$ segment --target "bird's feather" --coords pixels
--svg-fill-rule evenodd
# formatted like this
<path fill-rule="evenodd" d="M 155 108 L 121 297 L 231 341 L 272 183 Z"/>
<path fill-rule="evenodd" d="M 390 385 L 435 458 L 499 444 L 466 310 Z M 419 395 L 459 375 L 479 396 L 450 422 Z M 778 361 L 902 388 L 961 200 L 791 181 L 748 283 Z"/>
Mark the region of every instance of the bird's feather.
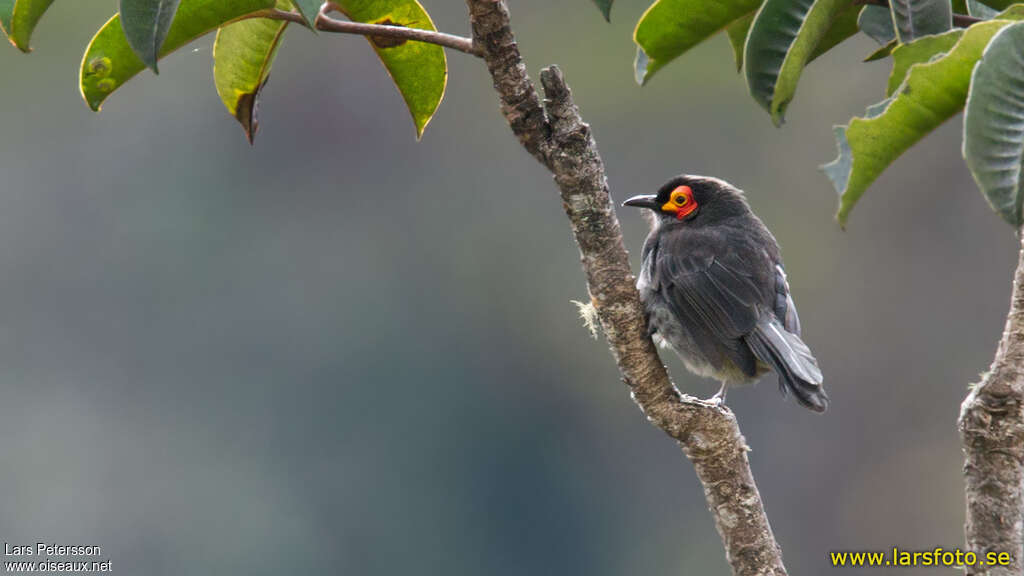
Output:
<path fill-rule="evenodd" d="M 796 307 L 792 298 L 786 274 L 781 264 L 776 264 L 776 276 L 775 280 L 776 292 L 776 300 L 775 311 L 776 315 L 783 324 L 784 328 L 788 331 L 799 336 L 801 332 L 800 322 Z"/>
<path fill-rule="evenodd" d="M 752 257 L 726 242 L 694 242 L 693 232 L 663 236 L 654 255 L 654 283 L 676 317 L 694 334 L 696 341 L 708 357 L 715 357 L 715 349 L 723 351 L 733 363 L 750 377 L 757 373 L 757 360 L 742 338 L 754 330 L 762 309 L 771 297 L 759 288 L 756 279 L 743 270 L 752 268 L 743 261 Z"/>
<path fill-rule="evenodd" d="M 815 411 L 822 412 L 828 407 L 828 398 L 822 386 L 823 377 L 817 362 L 804 342 L 795 334 L 787 330 L 777 318 L 767 316 L 758 323 L 752 334 L 745 339 L 758 359 L 771 366 L 778 375 L 780 392 L 785 396 L 791 391 L 800 404 Z"/>

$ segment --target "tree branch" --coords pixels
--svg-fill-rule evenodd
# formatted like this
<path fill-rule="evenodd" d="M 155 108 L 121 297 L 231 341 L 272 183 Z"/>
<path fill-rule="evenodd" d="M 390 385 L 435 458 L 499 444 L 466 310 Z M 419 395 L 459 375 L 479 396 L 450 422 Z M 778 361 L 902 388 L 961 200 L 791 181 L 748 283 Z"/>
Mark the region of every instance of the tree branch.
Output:
<path fill-rule="evenodd" d="M 959 427 L 966 457 L 964 468 L 967 514 L 965 526 L 967 548 L 984 560 L 984 554 L 990 552 L 1007 552 L 1014 558 L 1009 567 L 967 567 L 967 575 L 1009 576 L 1022 574 L 1024 565 L 1020 557 L 1024 543 L 1024 527 L 1022 521 L 1024 466 L 1024 411 L 1021 404 L 1024 399 L 1024 244 L 1014 278 L 1010 309 L 1004 330 L 993 363 L 981 382 L 973 387 L 962 404 L 959 419 Z"/>
<path fill-rule="evenodd" d="M 559 68 L 551 66 L 540 73 L 546 97 L 543 106 L 528 76 L 513 35 L 505 2 L 498 0 L 467 0 L 476 48 L 482 52 L 502 104 L 502 112 L 521 144 L 552 172 L 580 250 L 591 298 L 625 383 L 631 388 L 632 397 L 651 422 L 677 441 L 694 466 L 735 576 L 786 576 L 781 553 L 769 525 L 746 455 L 748 448 L 731 410 L 677 393 L 647 333 L 645 319 L 605 175 L 604 167 L 588 125 L 583 123 Z"/>
<path fill-rule="evenodd" d="M 428 30 L 413 28 L 392 24 L 370 24 L 334 19 L 327 15 L 331 11 L 341 11 L 333 2 L 325 2 L 315 21 L 315 29 L 322 31 L 365 36 L 371 38 L 389 38 L 429 43 L 457 50 L 475 56 L 482 56 L 474 47 L 471 39 L 464 37 Z M 286 21 L 306 25 L 304 18 L 299 13 L 276 9 L 268 9 L 251 13 L 240 19 L 261 18 Z"/>
<path fill-rule="evenodd" d="M 965 28 L 970 27 L 972 24 L 984 21 L 983 19 L 969 15 L 954 13 L 952 15 L 952 22 L 954 27 Z"/>

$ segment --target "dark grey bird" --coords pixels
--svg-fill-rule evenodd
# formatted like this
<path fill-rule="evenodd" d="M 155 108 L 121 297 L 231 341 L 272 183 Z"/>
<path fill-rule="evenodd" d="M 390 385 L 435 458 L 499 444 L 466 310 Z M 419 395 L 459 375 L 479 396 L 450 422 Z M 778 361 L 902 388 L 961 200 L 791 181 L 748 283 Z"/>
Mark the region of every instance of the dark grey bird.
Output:
<path fill-rule="evenodd" d="M 771 369 L 778 374 L 780 392 L 786 397 L 790 392 L 801 405 L 817 412 L 824 412 L 829 404 L 818 363 L 800 336 L 800 323 L 790 291 L 776 239 L 751 210 L 742 192 L 724 181 L 708 177 L 681 175 L 670 180 L 654 195 L 641 195 L 628 199 L 623 205 L 651 209 L 654 225 L 644 244 L 638 287 L 647 317 L 649 332 L 658 340 L 674 349 L 692 373 L 719 380 L 723 385 L 713 399 L 724 403 L 727 386 L 752 383 Z"/>

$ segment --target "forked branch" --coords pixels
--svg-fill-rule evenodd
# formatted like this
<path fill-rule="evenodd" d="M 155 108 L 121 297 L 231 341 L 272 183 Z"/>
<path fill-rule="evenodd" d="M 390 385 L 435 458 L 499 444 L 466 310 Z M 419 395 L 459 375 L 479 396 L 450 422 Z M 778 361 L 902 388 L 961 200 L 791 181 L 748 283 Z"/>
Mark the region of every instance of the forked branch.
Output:
<path fill-rule="evenodd" d="M 408 27 L 394 24 L 370 24 L 336 19 L 329 16 L 330 12 L 342 12 L 339 6 L 332 2 L 324 2 L 313 24 L 317 30 L 336 33 L 359 35 L 372 38 L 377 37 L 429 43 L 453 49 L 479 57 L 480 53 L 474 47 L 471 39 L 435 31 Z M 306 22 L 300 13 L 276 9 L 268 9 L 255 12 L 248 15 L 242 19 L 259 18 L 287 21 L 305 25 Z"/>

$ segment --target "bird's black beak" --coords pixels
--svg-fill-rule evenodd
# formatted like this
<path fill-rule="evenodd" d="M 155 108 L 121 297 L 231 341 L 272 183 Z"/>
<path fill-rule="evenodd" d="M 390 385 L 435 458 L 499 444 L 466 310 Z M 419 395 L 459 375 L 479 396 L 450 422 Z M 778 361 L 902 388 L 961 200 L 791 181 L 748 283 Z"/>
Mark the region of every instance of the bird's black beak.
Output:
<path fill-rule="evenodd" d="M 623 206 L 629 206 L 656 209 L 660 208 L 660 204 L 656 200 L 656 195 L 639 195 L 627 199 L 623 204 Z"/>

